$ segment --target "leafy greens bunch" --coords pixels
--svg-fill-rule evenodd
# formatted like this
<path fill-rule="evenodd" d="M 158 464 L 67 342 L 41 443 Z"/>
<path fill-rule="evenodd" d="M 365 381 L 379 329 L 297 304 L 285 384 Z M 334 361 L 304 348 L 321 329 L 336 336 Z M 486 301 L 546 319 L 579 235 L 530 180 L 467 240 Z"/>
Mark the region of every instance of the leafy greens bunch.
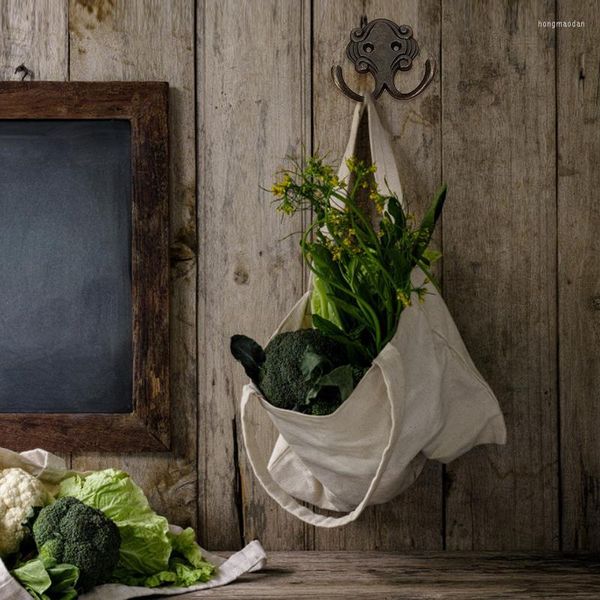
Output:
<path fill-rule="evenodd" d="M 167 519 L 155 513 L 141 489 L 126 473 L 112 469 L 71 476 L 61 481 L 55 499 L 37 479 L 21 469 L 6 469 L 0 473 L 0 526 L 0 558 L 7 563 L 13 577 L 37 600 L 75 600 L 82 593 L 104 583 L 116 583 L 154 588 L 166 586 L 185 587 L 210 580 L 216 573 L 216 567 L 205 560 L 192 529 L 179 530 L 169 526 Z"/>
<path fill-rule="evenodd" d="M 280 212 L 290 216 L 303 211 L 312 213 L 312 222 L 302 234 L 300 242 L 303 255 L 314 275 L 311 303 L 313 326 L 344 345 L 351 364 L 367 368 L 394 335 L 402 312 L 412 301 L 414 293 L 421 302 L 426 298 L 425 284 L 416 287 L 411 280 L 411 271 L 418 265 L 432 282 L 430 267 L 441 255 L 428 247 L 446 196 L 446 185 L 440 188 L 419 225 L 415 225 L 413 216 L 406 213 L 398 197 L 393 194 L 382 194 L 374 180 L 376 167 L 350 157 L 347 162 L 350 178 L 340 182 L 331 166 L 316 155 L 309 158 L 304 168 L 296 161 L 292 161 L 292 168 L 281 173 L 282 177 L 271 189 Z M 365 193 L 371 206 L 379 216 L 379 222 L 374 226 L 360 199 Z"/>

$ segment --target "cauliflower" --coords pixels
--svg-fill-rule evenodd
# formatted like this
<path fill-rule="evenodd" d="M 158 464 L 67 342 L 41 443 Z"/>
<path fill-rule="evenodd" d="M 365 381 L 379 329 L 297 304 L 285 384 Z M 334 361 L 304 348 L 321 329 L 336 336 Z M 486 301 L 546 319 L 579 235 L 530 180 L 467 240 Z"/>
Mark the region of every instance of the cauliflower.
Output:
<path fill-rule="evenodd" d="M 0 559 L 18 551 L 26 532 L 24 524 L 30 516 L 34 507 L 43 507 L 50 501 L 50 495 L 39 480 L 22 469 L 18 468 L 8 468 L 0 471 Z"/>

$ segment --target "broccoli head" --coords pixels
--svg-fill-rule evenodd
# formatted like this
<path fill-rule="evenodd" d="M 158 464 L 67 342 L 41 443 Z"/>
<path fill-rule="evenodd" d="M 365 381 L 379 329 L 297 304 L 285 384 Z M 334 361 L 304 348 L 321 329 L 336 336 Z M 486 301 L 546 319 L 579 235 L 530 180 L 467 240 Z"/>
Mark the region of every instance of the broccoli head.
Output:
<path fill-rule="evenodd" d="M 84 591 L 109 580 L 119 560 L 119 553 L 121 542 L 120 534 L 117 525 L 99 510 L 86 505 L 74 497 L 64 497 L 41 510 L 33 526 L 34 538 L 42 559 L 73 565 L 79 568 L 80 573 L 78 584 Z"/>
<path fill-rule="evenodd" d="M 308 351 L 328 359 L 330 370 L 348 363 L 346 351 L 344 346 L 316 329 L 302 329 L 296 331 L 280 333 L 271 340 L 265 349 L 265 359 L 260 369 L 258 385 L 270 403 L 278 407 L 286 409 L 296 409 L 304 403 L 313 383 L 303 370 L 303 360 Z"/>

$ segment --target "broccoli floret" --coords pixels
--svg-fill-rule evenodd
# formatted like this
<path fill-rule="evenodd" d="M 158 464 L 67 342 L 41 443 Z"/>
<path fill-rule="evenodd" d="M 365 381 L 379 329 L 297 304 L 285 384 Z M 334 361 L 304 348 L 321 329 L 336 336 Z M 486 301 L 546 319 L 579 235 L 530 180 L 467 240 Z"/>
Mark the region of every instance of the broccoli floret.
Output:
<path fill-rule="evenodd" d="M 34 538 L 42 559 L 51 562 L 71 564 L 79 568 L 80 572 L 78 584 L 84 591 L 109 580 L 119 560 L 119 553 L 121 542 L 120 534 L 117 525 L 99 510 L 91 507 L 72 497 L 65 497 L 42 509 L 33 527 Z"/>
<path fill-rule="evenodd" d="M 329 401 L 320 401 L 320 400 L 313 403 L 311 407 L 311 415 L 321 416 L 328 415 L 334 412 L 341 404 L 341 402 L 335 402 L 333 403 Z"/>
<path fill-rule="evenodd" d="M 327 358 L 333 368 L 343 365 L 348 362 L 344 346 L 316 329 L 303 329 L 296 331 L 281 333 L 275 336 L 269 343 L 265 349 L 265 360 L 260 369 L 259 386 L 269 402 L 278 407 L 286 409 L 296 409 L 303 404 L 312 384 L 302 372 L 302 362 L 307 350 Z"/>

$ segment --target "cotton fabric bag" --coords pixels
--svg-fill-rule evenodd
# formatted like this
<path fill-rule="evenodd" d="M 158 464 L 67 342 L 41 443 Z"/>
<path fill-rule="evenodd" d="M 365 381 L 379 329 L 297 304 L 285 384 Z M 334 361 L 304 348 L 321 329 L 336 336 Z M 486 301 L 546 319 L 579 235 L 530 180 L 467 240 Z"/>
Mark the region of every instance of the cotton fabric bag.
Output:
<path fill-rule="evenodd" d="M 217 575 L 208 582 L 184 588 L 164 587 L 154 589 L 113 584 L 98 586 L 80 597 L 83 600 L 126 600 L 132 598 L 175 595 L 222 586 L 232 582 L 244 574 L 262 569 L 266 564 L 266 554 L 258 541 L 253 541 L 242 550 L 226 559 L 203 550 L 203 556 L 210 562 L 218 567 Z M 0 470 L 6 468 L 19 467 L 35 476 L 48 486 L 52 487 L 74 472 L 67 470 L 63 460 L 43 450 L 34 450 L 20 454 L 0 447 Z M 31 596 L 10 574 L 0 558 L 0 600 L 31 600 Z M 181 529 L 171 524 L 171 531 L 178 533 Z"/>
<path fill-rule="evenodd" d="M 245 385 L 241 401 L 241 424 L 247 455 L 257 478 L 270 496 L 287 511 L 307 523 L 328 528 L 344 525 L 357 519 L 366 506 L 389 501 L 413 483 L 420 473 L 427 459 L 448 463 L 478 444 L 504 444 L 506 439 L 505 423 L 496 398 L 474 365 L 443 299 L 431 283 L 426 283 L 428 293 L 422 304 L 413 293 L 412 304 L 403 310 L 395 335 L 381 352 L 351 395 L 334 413 L 324 416 L 308 415 L 275 407 L 266 400 L 254 384 Z M 371 155 L 378 168 L 374 176 L 381 191 L 388 190 L 402 199 L 402 187 L 388 135 L 381 123 L 372 99 L 367 95 L 365 102 L 356 106 L 349 141 L 338 175 L 341 180 L 348 176 L 346 159 L 355 154 L 357 134 L 363 111 L 367 109 Z M 260 405 L 268 414 L 280 434 L 268 463 L 257 443 L 248 410 L 250 404 Z M 296 304 L 274 333 L 311 327 L 310 289 Z M 336 517 L 319 515 L 298 501 L 304 501 L 322 508 L 347 513 Z M 410 274 L 414 284 L 420 287 L 425 281 L 425 275 L 418 267 Z"/>

